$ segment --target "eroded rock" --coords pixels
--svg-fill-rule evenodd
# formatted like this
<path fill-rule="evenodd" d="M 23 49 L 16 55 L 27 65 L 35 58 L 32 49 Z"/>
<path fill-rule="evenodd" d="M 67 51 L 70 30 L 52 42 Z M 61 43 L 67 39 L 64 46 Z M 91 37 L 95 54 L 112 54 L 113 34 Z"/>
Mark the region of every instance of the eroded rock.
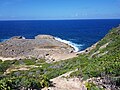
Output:
<path fill-rule="evenodd" d="M 25 39 L 25 38 L 21 36 L 17 36 L 13 37 L 8 40 L 4 42 L 0 43 L 0 57 L 10 58 L 9 57 L 15 58 L 19 58 L 23 57 L 25 58 L 29 57 L 30 59 L 30 57 L 39 58 L 46 58 L 46 57 L 54 55 L 55 56 L 59 54 L 59 55 L 65 53 L 63 54 L 68 54 L 73 52 L 70 52 L 75 50 L 70 46 L 66 44 L 59 41 L 55 40 L 53 36 L 49 35 L 39 35 L 34 38 L 36 39 Z M 48 57 L 47 59 L 49 59 Z M 52 59 L 54 59 L 53 57 Z"/>

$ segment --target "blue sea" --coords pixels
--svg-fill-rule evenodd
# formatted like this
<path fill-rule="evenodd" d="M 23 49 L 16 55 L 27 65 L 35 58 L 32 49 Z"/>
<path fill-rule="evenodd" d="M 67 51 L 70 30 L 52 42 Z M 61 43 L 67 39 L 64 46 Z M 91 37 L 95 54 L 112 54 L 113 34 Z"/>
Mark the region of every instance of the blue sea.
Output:
<path fill-rule="evenodd" d="M 71 45 L 78 51 L 83 50 L 95 43 L 104 37 L 108 32 L 111 28 L 116 27 L 120 24 L 120 19 L 95 19 L 93 20 L 28 20 L 4 21 L 0 21 L 0 42 L 4 41 L 8 39 L 13 36 L 23 36 L 29 39 L 33 39 L 36 35 L 43 34 L 47 34 L 55 36 L 57 40 L 59 40 L 63 42 L 65 42 Z"/>

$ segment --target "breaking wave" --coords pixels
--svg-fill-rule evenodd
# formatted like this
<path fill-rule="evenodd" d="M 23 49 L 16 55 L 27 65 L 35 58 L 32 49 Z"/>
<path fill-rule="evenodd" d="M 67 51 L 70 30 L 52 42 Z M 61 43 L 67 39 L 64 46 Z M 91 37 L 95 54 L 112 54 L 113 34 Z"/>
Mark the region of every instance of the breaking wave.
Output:
<path fill-rule="evenodd" d="M 74 48 L 75 51 L 73 52 L 77 52 L 80 51 L 80 50 L 83 45 L 82 44 L 78 44 L 74 43 L 71 41 L 66 40 L 56 37 L 55 36 L 55 40 L 57 40 L 64 43 L 69 45 Z"/>

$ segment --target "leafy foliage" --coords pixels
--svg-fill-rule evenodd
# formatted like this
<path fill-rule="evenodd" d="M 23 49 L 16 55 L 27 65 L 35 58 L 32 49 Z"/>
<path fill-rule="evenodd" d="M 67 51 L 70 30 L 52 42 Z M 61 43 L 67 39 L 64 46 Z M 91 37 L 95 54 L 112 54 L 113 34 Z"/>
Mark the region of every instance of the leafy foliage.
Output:
<path fill-rule="evenodd" d="M 120 29 L 118 28 L 114 28 L 101 40 L 98 43 L 96 47 L 87 54 L 82 54 L 75 58 L 69 59 L 70 60 L 61 61 L 53 63 L 46 63 L 44 59 L 40 60 L 34 59 L 34 58 L 30 60 L 30 59 L 21 60 L 17 61 L 18 60 L 10 61 L 3 61 L 5 62 L 0 61 L 0 76 L 1 74 L 0 81 L 0 89 L 4 90 L 8 90 L 15 89 L 20 90 L 21 88 L 25 90 L 26 89 L 36 89 L 38 90 L 46 86 L 50 86 L 51 84 L 51 82 L 49 80 L 60 75 L 72 70 L 79 69 L 71 74 L 71 78 L 73 76 L 79 76 L 84 78 L 84 80 L 85 80 L 91 77 L 102 77 L 107 75 L 112 77 L 110 78 L 116 78 L 117 76 L 117 80 L 115 80 L 117 86 L 119 86 L 120 80 L 119 75 L 120 77 Z M 12 67 L 13 67 L 14 70 L 14 67 L 21 66 L 19 65 L 24 65 L 30 67 L 32 67 L 27 70 L 25 70 L 11 71 L 11 72 L 7 74 L 2 74 L 8 69 Z M 87 90 L 102 90 L 97 88 L 94 84 L 88 83 L 87 86 L 89 89 Z M 109 44 L 105 47 L 101 49 L 101 46 L 105 45 L 107 43 Z M 103 54 L 104 52 L 108 52 L 107 53 Z M 100 52 L 98 53 L 96 55 L 96 52 Z M 32 65 L 33 67 L 30 66 Z"/>
<path fill-rule="evenodd" d="M 50 84 L 48 83 L 50 83 L 48 79 L 46 78 L 48 77 L 43 76 L 45 77 L 39 76 L 40 77 L 30 76 L 20 76 L 18 77 L 7 77 L 0 80 L 0 89 L 3 90 L 19 90 L 23 89 L 26 90 L 31 89 L 35 89 L 39 90 L 44 87 L 46 86 L 47 88 Z"/>
<path fill-rule="evenodd" d="M 93 83 L 87 83 L 89 82 L 85 83 L 85 85 L 87 88 L 87 90 L 105 90 L 101 88 L 100 88 Z"/>

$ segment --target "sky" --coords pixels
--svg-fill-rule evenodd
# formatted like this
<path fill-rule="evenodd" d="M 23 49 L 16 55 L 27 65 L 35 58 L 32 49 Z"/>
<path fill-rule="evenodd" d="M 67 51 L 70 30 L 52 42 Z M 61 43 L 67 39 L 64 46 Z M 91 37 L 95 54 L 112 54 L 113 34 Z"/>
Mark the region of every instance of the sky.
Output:
<path fill-rule="evenodd" d="M 0 20 L 49 20 L 68 19 L 120 19 L 120 0 L 0 0 Z"/>

